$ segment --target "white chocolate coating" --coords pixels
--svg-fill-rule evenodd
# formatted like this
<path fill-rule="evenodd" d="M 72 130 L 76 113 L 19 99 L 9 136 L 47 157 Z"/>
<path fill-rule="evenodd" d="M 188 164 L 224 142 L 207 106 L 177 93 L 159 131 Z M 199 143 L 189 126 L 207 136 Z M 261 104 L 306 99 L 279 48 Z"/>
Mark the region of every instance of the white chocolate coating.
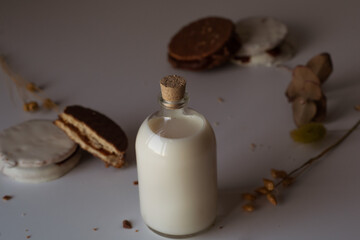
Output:
<path fill-rule="evenodd" d="M 19 182 L 36 183 L 49 181 L 54 180 L 64 175 L 76 166 L 80 159 L 81 155 L 81 151 L 79 148 L 75 153 L 66 160 L 60 164 L 56 164 L 56 163 L 41 167 L 28 168 L 20 167 L 3 167 L 3 173 L 14 180 Z"/>
<path fill-rule="evenodd" d="M 254 66 L 264 66 L 268 67 L 280 65 L 294 57 L 296 51 L 294 47 L 287 41 L 285 41 L 279 46 L 280 50 L 280 54 L 277 56 L 273 56 L 266 52 L 265 52 L 251 56 L 249 56 L 249 61 L 245 62 L 243 62 L 240 60 L 236 59 L 232 59 L 232 63 L 233 62 L 238 65 L 243 66 L 249 67 Z"/>
<path fill-rule="evenodd" d="M 52 123 L 52 121 L 46 120 L 30 120 L 4 130 L 0 134 L 0 163 L 0 172 L 1 170 L 1 166 L 6 167 L 14 167 L 16 166 L 26 168 L 40 167 L 60 162 L 72 155 L 77 148 L 77 144 L 70 139 L 66 134 Z"/>
<path fill-rule="evenodd" d="M 236 31 L 240 39 L 242 46 L 238 51 L 236 55 L 241 56 L 251 56 L 255 55 L 260 54 L 266 51 L 274 48 L 280 44 L 285 38 L 287 34 L 288 30 L 286 25 L 279 21 L 273 18 L 269 17 L 252 17 L 241 20 L 236 23 Z"/>

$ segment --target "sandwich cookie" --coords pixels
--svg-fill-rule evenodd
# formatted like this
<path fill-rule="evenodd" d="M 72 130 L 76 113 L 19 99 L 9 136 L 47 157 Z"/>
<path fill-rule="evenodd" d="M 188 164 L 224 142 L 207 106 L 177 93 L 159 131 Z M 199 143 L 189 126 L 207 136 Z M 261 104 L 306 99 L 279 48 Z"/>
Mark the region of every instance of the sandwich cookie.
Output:
<path fill-rule="evenodd" d="M 0 134 L 0 171 L 11 178 L 18 181 L 25 182 L 41 182 L 53 180 L 62 176 L 71 170 L 78 162 L 80 158 L 80 152 L 77 151 L 77 144 L 70 139 L 49 120 L 30 120 L 4 130 Z"/>
<path fill-rule="evenodd" d="M 255 66 L 259 65 L 270 66 L 280 64 L 292 58 L 295 53 L 295 49 L 286 38 L 288 33 L 288 30 L 286 25 L 276 19 L 269 17 L 251 17 L 238 21 L 236 24 L 236 31 L 243 46 L 237 51 L 232 60 L 235 63 L 242 66 Z"/>
<path fill-rule="evenodd" d="M 236 33 L 234 23 L 230 20 L 219 17 L 206 17 L 190 23 L 182 28 L 172 37 L 168 46 L 168 60 L 173 67 L 191 70 L 200 70 L 211 69 L 224 64 L 230 60 L 232 56 L 236 53 L 240 46 L 239 40 Z"/>
<path fill-rule="evenodd" d="M 111 119 L 100 113 L 91 109 L 76 105 L 65 107 L 64 112 L 59 115 L 59 119 L 55 120 L 55 124 L 60 128 L 74 141 L 80 145 L 80 147 L 104 161 L 108 167 L 110 165 L 117 168 L 122 167 L 125 163 L 125 154 L 128 144 L 128 140 L 126 135 L 122 129 L 113 121 Z"/>

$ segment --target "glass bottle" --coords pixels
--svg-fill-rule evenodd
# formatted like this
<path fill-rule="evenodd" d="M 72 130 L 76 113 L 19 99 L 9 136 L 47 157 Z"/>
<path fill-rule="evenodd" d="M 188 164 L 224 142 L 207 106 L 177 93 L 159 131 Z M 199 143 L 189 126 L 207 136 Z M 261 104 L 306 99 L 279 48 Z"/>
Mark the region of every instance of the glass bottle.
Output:
<path fill-rule="evenodd" d="M 168 237 L 188 237 L 204 230 L 211 226 L 215 220 L 216 214 L 217 194 L 216 144 L 215 136 L 212 128 L 204 116 L 192 109 L 187 107 L 188 97 L 185 93 L 186 80 L 173 74 L 162 79 L 160 83 L 162 93 L 160 99 L 160 110 L 147 117 L 139 129 L 136 140 L 136 152 L 139 186 L 140 206 L 143 219 L 149 228 L 158 234 Z"/>

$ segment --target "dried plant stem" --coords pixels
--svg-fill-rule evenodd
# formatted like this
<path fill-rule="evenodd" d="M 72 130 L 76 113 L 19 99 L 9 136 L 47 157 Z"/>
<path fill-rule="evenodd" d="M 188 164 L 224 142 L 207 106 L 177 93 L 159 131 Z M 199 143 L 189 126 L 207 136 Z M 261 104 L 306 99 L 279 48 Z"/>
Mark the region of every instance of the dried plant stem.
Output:
<path fill-rule="evenodd" d="M 334 143 L 325 149 L 320 153 L 314 157 L 311 158 L 307 161 L 297 168 L 291 171 L 287 176 L 287 177 L 278 182 L 275 186 L 276 187 L 277 187 L 285 180 L 290 177 L 297 177 L 303 173 L 309 166 L 322 157 L 327 153 L 336 147 L 344 141 L 360 124 L 360 120 L 358 120 L 354 126 L 345 133 L 347 134 L 344 135 Z"/>
<path fill-rule="evenodd" d="M 19 75 L 13 72 L 10 67 L 6 61 L 4 56 L 0 55 L 0 64 L 2 69 L 8 76 L 15 84 L 18 94 L 23 102 L 25 111 L 34 111 L 38 109 L 38 103 L 33 101 L 29 101 L 30 97 L 29 98 L 30 93 L 32 97 L 36 99 L 42 103 L 44 108 L 50 109 L 54 109 L 56 112 L 60 112 L 58 105 L 51 100 L 52 99 L 47 98 L 43 95 L 43 91 L 33 83 L 26 80 Z"/>
<path fill-rule="evenodd" d="M 0 63 L 1 67 L 6 75 L 15 83 L 16 87 L 17 90 L 22 101 L 25 102 L 26 100 L 24 96 L 23 92 L 21 88 L 22 84 L 23 85 L 25 84 L 13 73 L 8 64 L 6 61 L 4 56 L 0 55 Z"/>

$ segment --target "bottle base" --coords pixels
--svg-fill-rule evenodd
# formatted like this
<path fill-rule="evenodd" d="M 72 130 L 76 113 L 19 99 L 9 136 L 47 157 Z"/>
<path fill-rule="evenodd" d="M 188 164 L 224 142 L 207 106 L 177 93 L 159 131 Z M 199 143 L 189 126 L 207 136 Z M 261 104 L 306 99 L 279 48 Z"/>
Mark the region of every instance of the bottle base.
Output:
<path fill-rule="evenodd" d="M 215 223 L 215 220 L 213 223 L 204 229 L 197 232 L 191 234 L 181 235 L 175 235 L 163 233 L 156 230 L 147 225 L 148 228 L 155 233 L 163 237 L 175 239 L 182 239 L 192 237 L 199 234 L 203 233 L 209 230 Z"/>

